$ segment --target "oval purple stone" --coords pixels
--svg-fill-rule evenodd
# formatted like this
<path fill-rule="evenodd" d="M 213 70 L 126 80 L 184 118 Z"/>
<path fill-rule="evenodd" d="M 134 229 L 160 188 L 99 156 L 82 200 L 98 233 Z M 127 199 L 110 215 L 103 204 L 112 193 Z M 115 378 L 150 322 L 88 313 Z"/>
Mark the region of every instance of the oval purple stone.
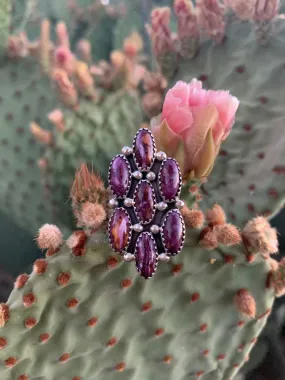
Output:
<path fill-rule="evenodd" d="M 136 265 L 137 269 L 141 276 L 147 279 L 151 277 L 155 273 L 157 265 L 157 249 L 156 244 L 150 233 L 144 231 L 138 238 L 136 245 L 135 253 L 136 261 Z"/>
<path fill-rule="evenodd" d="M 154 210 L 155 202 L 153 189 L 151 185 L 145 180 L 141 180 L 138 184 L 135 191 L 134 198 L 134 206 L 136 214 L 141 223 L 145 224 L 150 222 L 152 219 L 154 215 Z"/>
<path fill-rule="evenodd" d="M 110 166 L 109 173 L 109 183 L 111 188 L 113 192 L 116 196 L 121 197 L 125 196 L 129 188 L 130 184 L 131 176 L 130 171 L 130 167 L 128 162 L 125 158 L 121 156 L 116 156 L 118 157 L 115 157 Z"/>
<path fill-rule="evenodd" d="M 181 176 L 179 168 L 177 162 L 170 158 L 166 160 L 162 164 L 159 175 L 160 187 L 160 191 L 165 200 L 170 201 L 175 199 L 179 194 L 180 187 L 181 181 Z"/>
<path fill-rule="evenodd" d="M 175 209 L 168 212 L 164 220 L 162 227 L 162 236 L 164 247 L 166 252 L 172 255 L 175 255 L 180 252 L 184 243 L 185 236 L 184 235 L 184 230 L 185 228 L 183 218 L 178 210 Z"/>
<path fill-rule="evenodd" d="M 134 152 L 135 160 L 140 170 L 148 170 L 151 166 L 153 162 L 154 156 L 155 147 L 154 146 L 154 140 L 153 140 L 151 132 L 145 129 L 141 129 L 137 134 L 134 141 Z"/>
<path fill-rule="evenodd" d="M 109 238 L 113 249 L 117 252 L 122 253 L 127 247 L 129 241 L 131 229 L 131 225 L 130 220 L 128 214 L 126 210 L 122 208 L 116 208 L 110 220 L 109 225 Z"/>

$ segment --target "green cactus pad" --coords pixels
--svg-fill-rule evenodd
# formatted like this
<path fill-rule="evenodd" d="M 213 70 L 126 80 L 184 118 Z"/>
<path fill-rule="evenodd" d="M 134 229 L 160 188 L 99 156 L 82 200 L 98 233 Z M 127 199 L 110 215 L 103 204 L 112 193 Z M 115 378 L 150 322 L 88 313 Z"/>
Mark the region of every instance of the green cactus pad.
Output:
<path fill-rule="evenodd" d="M 204 88 L 228 90 L 240 100 L 240 104 L 233 130 L 222 147 L 214 168 L 205 187 L 207 194 L 206 201 L 208 205 L 218 202 L 226 210 L 230 220 L 242 226 L 246 221 L 258 214 L 262 214 L 272 217 L 279 211 L 283 204 L 285 191 L 285 150 L 284 119 L 285 121 L 283 85 L 285 81 L 284 56 L 282 55 L 285 31 L 285 23 L 283 19 L 276 19 L 274 31 L 266 46 L 257 43 L 254 28 L 251 24 L 238 21 L 230 23 L 227 28 L 225 41 L 219 46 L 209 41 L 202 44 L 196 57 L 191 60 L 182 60 L 176 76 L 171 80 L 171 87 L 179 80 L 189 81 L 193 78 L 201 78 Z"/>
<path fill-rule="evenodd" d="M 0 186 L 0 197 L 1 211 L 7 214 L 20 226 L 33 232 L 43 224 L 45 220 L 50 218 L 51 211 L 44 199 L 44 192 L 41 183 L 40 171 L 37 166 L 37 161 L 41 154 L 41 148 L 30 133 L 29 124 L 31 120 L 35 120 L 45 127 L 46 121 L 45 115 L 54 107 L 55 101 L 50 91 L 50 83 L 42 76 L 37 63 L 32 59 L 28 58 L 23 61 L 6 60 L 0 70 L 1 93 L 0 104 L 0 124 L 1 132 L 0 143 L 1 147 L 0 168 L 1 175 Z"/>
<path fill-rule="evenodd" d="M 2 59 L 5 53 L 5 52 L 7 45 L 9 33 L 10 21 L 11 4 L 11 0 L 1 0 L 0 3 L 0 59 Z"/>
<path fill-rule="evenodd" d="M 57 222 L 66 227 L 70 226 L 72 219 L 70 212 L 70 208 L 67 203 L 75 172 L 79 167 L 81 163 L 85 162 L 106 180 L 108 175 L 108 169 L 111 159 L 118 153 L 118 146 L 131 145 L 133 136 L 137 130 L 137 126 L 142 122 L 142 112 L 140 108 L 140 102 L 136 92 L 122 90 L 111 94 L 106 93 L 102 102 L 98 103 L 87 102 L 81 101 L 79 109 L 75 112 L 65 111 L 65 131 L 61 133 L 57 131 L 55 134 L 55 144 L 51 147 L 47 147 L 44 157 L 47 159 L 48 165 L 47 169 L 44 173 L 44 181 L 49 194 L 49 198 L 54 207 Z"/>
<path fill-rule="evenodd" d="M 2 345 L 0 371 L 3 380 L 23 379 L 19 376 L 26 374 L 29 380 L 40 378 L 44 380 L 69 379 L 94 379 L 98 380 L 127 379 L 163 380 L 176 379 L 228 380 L 234 376 L 246 360 L 267 320 L 275 297 L 273 289 L 266 289 L 266 279 L 270 268 L 270 261 L 258 256 L 254 262 L 248 263 L 243 246 L 227 248 L 222 246 L 212 251 L 206 251 L 198 246 L 199 231 L 188 229 L 186 244 L 182 253 L 167 263 L 160 263 L 155 276 L 150 280 L 145 280 L 138 275 L 134 263 L 126 264 L 111 253 L 104 234 L 96 233 L 87 240 L 86 250 L 84 256 L 75 256 L 70 248 L 65 246 L 50 258 L 35 263 L 34 271 L 21 289 L 14 289 L 7 303 L 10 309 L 9 318 L 0 332 Z M 246 288 L 255 299 L 257 313 L 255 319 L 249 319 L 240 313 L 235 305 L 234 298 L 238 291 Z M 7 369 L 14 359 L 18 362 L 11 368 Z"/>

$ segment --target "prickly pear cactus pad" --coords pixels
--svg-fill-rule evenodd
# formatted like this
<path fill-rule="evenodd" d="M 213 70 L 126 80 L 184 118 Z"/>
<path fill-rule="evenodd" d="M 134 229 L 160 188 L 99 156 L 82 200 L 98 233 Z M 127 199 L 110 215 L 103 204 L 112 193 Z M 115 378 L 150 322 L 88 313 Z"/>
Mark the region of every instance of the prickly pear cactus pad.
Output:
<path fill-rule="evenodd" d="M 3 58 L 8 40 L 9 33 L 10 19 L 11 5 L 12 1 L 10 0 L 1 0 L 0 3 L 0 55 L 0 59 L 2 59 Z"/>
<path fill-rule="evenodd" d="M 6 60 L 0 68 L 1 96 L 0 101 L 0 133 L 1 157 L 0 170 L 1 174 L 0 187 L 0 203 L 1 211 L 7 214 L 20 226 L 33 231 L 38 228 L 46 219 L 50 219 L 51 211 L 44 199 L 44 190 L 42 186 L 40 172 L 37 166 L 37 161 L 41 153 L 42 149 L 31 134 L 29 128 L 30 121 L 34 119 L 49 129 L 45 116 L 55 106 L 55 101 L 50 91 L 50 86 L 47 79 L 43 78 L 37 63 L 31 58 L 27 58 L 25 62 Z"/>
<path fill-rule="evenodd" d="M 154 10 L 152 16 L 154 49 L 159 62 L 161 62 L 161 48 L 173 57 L 173 76 L 168 77 L 170 86 L 180 80 L 188 82 L 193 78 L 199 78 L 207 88 L 215 89 L 222 88 L 228 89 L 241 101 L 233 131 L 220 152 L 213 172 L 208 182 L 203 187 L 207 195 L 205 205 L 213 204 L 216 200 L 226 209 L 229 219 L 241 226 L 250 218 L 258 214 L 273 217 L 283 205 L 285 192 L 284 169 L 285 154 L 284 149 L 284 123 L 285 115 L 283 106 L 285 98 L 282 84 L 285 79 L 283 48 L 285 29 L 284 17 L 278 14 L 278 1 L 272 3 L 271 11 L 261 9 L 257 10 L 249 4 L 248 8 L 237 8 L 243 2 L 227 1 L 228 8 L 219 1 L 210 4 L 207 0 L 198 1 L 195 7 L 190 0 L 175 0 L 174 8 L 177 24 L 176 49 L 173 54 L 173 42 L 170 38 L 171 34 L 164 32 L 163 28 L 159 28 L 160 22 L 167 30 L 167 16 L 159 20 L 158 14 L 166 14 L 165 8 Z M 231 5 L 236 14 L 230 10 Z M 165 64 L 169 63 L 165 57 Z"/>
<path fill-rule="evenodd" d="M 228 225 L 214 224 L 221 222 L 214 210 L 209 215 L 211 222 L 201 231 L 188 226 L 195 225 L 190 215 L 191 209 L 184 212 L 187 227 L 185 249 L 170 262 L 161 264 L 153 278 L 148 281 L 138 275 L 134 265 L 125 263 L 111 252 L 104 233 L 99 231 L 88 237 L 84 231 L 77 231 L 63 244 L 59 229 L 49 225 L 44 226 L 39 233 L 39 244 L 48 248 L 46 259 L 36 260 L 32 274 L 19 276 L 7 304 L 2 304 L 0 309 L 1 377 L 6 380 L 19 379 L 99 379 L 182 379 L 225 380 L 233 378 L 248 357 L 270 313 L 275 296 L 274 287 L 269 288 L 268 276 L 273 270 L 278 271 L 278 263 L 270 258 L 257 252 L 249 258 L 247 248 L 243 243 L 237 244 L 223 233 Z M 209 234 L 213 234 L 225 244 L 219 244 L 214 250 L 209 247 Z M 279 290 L 283 286 L 279 280 Z"/>
<path fill-rule="evenodd" d="M 104 100 L 98 103 L 93 103 L 86 101 L 81 102 L 79 108 L 76 112 L 67 111 L 63 114 L 65 127 L 63 131 L 55 130 L 54 137 L 54 143 L 47 146 L 44 154 L 42 160 L 44 164 L 42 169 L 43 179 L 47 196 L 51 203 L 55 206 L 54 210 L 56 214 L 56 218 L 61 225 L 69 227 L 73 219 L 68 202 L 69 194 L 73 179 L 74 173 L 82 162 L 86 162 L 106 180 L 107 176 L 109 163 L 117 150 L 118 144 L 123 146 L 124 142 L 131 143 L 132 137 L 137 129 L 136 124 L 142 122 L 142 114 L 137 93 L 134 91 L 128 91 L 122 90 L 105 96 Z"/>
<path fill-rule="evenodd" d="M 278 20 L 274 34 L 266 47 L 257 43 L 253 29 L 241 23 L 235 23 L 228 28 L 227 38 L 222 45 L 210 46 L 211 44 L 202 46 L 197 56 L 191 61 L 191 65 L 185 62 L 181 64 L 179 72 L 176 77 L 188 81 L 193 77 L 200 77 L 207 88 L 228 88 L 240 101 L 240 106 L 236 116 L 236 121 L 231 134 L 221 150 L 212 174 L 205 186 L 207 193 L 207 204 L 212 204 L 217 200 L 227 211 L 229 219 L 242 226 L 251 217 L 260 214 L 272 217 L 277 213 L 284 203 L 285 185 L 284 176 L 285 148 L 285 138 L 284 129 L 285 115 L 283 105 L 285 98 L 280 81 L 285 81 L 284 58 L 280 53 L 282 42 L 280 36 L 285 34 L 285 25 L 284 20 Z M 257 62 L 263 62 L 256 71 Z M 227 62 L 226 68 L 223 62 Z"/>

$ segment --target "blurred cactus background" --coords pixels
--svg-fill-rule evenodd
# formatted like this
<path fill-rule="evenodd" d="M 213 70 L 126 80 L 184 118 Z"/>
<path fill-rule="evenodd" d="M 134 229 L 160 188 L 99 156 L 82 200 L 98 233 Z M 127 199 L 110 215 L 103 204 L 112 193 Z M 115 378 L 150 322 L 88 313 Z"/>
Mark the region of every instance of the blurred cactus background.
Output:
<path fill-rule="evenodd" d="M 226 211 L 229 222 L 243 228 L 248 221 L 258 215 L 265 216 L 278 231 L 279 249 L 277 260 L 281 260 L 285 252 L 285 213 L 284 209 L 285 187 L 285 0 L 196 0 L 48 0 L 0 0 L 0 215 L 1 235 L 0 254 L 0 302 L 6 302 L 18 274 L 31 271 L 35 260 L 44 257 L 44 253 L 37 248 L 34 240 L 38 230 L 45 222 L 58 225 L 66 238 L 75 227 L 82 227 L 71 211 L 70 193 L 75 173 L 84 161 L 96 172 L 107 186 L 109 163 L 124 145 L 130 145 L 138 128 L 148 126 L 163 110 L 163 102 L 167 90 L 180 80 L 188 82 L 197 77 L 206 89 L 225 89 L 240 100 L 233 131 L 221 147 L 212 172 L 207 181 L 201 179 L 200 206 L 204 211 L 218 202 Z M 284 297 L 276 301 L 267 325 L 252 353 L 251 357 L 235 380 L 284 380 L 285 366 L 285 308 Z M 186 179 L 191 182 L 191 172 Z"/>

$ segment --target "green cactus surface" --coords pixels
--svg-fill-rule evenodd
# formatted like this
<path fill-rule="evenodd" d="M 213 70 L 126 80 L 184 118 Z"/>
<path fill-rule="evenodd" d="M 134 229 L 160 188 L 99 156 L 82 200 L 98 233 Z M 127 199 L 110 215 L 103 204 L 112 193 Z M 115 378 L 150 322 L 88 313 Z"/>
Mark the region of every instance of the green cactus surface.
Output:
<path fill-rule="evenodd" d="M 5 60 L 0 70 L 1 94 L 0 104 L 1 152 L 1 166 L 0 197 L 1 211 L 5 213 L 20 226 L 34 232 L 45 220 L 50 218 L 51 211 L 44 199 L 44 190 L 41 183 L 40 171 L 37 166 L 37 161 L 41 154 L 41 148 L 31 134 L 29 128 L 30 120 L 36 120 L 44 126 L 49 127 L 45 115 L 55 106 L 55 100 L 50 90 L 49 80 L 43 77 L 37 63 L 31 58 L 27 58 L 23 61 Z"/>
<path fill-rule="evenodd" d="M 0 59 L 2 59 L 5 54 L 7 44 L 8 40 L 10 23 L 11 2 L 11 0 L 1 0 L 0 3 Z"/>
<path fill-rule="evenodd" d="M 47 194 L 53 206 L 57 222 L 62 226 L 70 227 L 72 216 L 70 213 L 70 208 L 67 203 L 75 172 L 83 161 L 87 163 L 107 181 L 109 163 L 116 153 L 119 146 L 127 145 L 132 143 L 132 137 L 137 130 L 137 126 L 141 123 L 143 118 L 138 95 L 136 91 L 119 90 L 113 93 L 105 93 L 102 100 L 98 103 L 94 103 L 87 101 L 82 101 L 77 111 L 65 111 L 64 115 L 65 123 L 65 129 L 63 133 L 56 131 L 54 134 L 54 145 L 46 147 L 46 150 L 43 156 L 47 161 L 47 168 L 43 171 L 45 188 L 47 189 Z"/>
<path fill-rule="evenodd" d="M 252 24 L 236 20 L 229 23 L 226 32 L 226 38 L 222 44 L 216 44 L 211 41 L 203 42 L 197 54 L 192 60 L 181 59 L 175 76 L 171 81 L 171 87 L 179 80 L 189 81 L 193 78 L 198 78 L 203 81 L 203 87 L 214 89 L 227 89 L 240 100 L 240 104 L 232 132 L 223 145 L 213 171 L 208 182 L 204 187 L 207 197 L 206 201 L 208 205 L 218 201 L 225 209 L 230 219 L 241 226 L 250 218 L 260 214 L 272 217 L 277 213 L 284 204 L 285 184 L 284 178 L 285 172 L 285 140 L 284 127 L 285 117 L 284 106 L 285 98 L 282 83 L 285 83 L 285 75 L 283 50 L 285 30 L 285 23 L 283 19 L 276 19 L 275 28 L 266 45 L 259 44 Z"/>
<path fill-rule="evenodd" d="M 29 277 L 23 276 L 17 280 L 16 285 L 6 305 L 2 305 L 2 316 L 0 363 L 0 372 L 3 380 L 30 379 L 95 379 L 100 380 L 125 379 L 178 379 L 227 380 L 233 377 L 247 359 L 270 313 L 275 297 L 274 290 L 266 288 L 266 280 L 271 269 L 270 260 L 258 255 L 254 261 L 248 262 L 244 245 L 227 248 L 221 245 L 215 250 L 207 251 L 198 245 L 199 230 L 187 229 L 186 244 L 181 254 L 173 258 L 170 263 L 161 263 L 153 279 L 145 280 L 137 274 L 134 263 L 122 263 L 119 256 L 113 256 L 107 243 L 104 233 L 97 232 L 87 239 L 86 244 L 83 231 L 79 250 L 65 245 L 54 255 L 35 262 L 33 272 Z M 256 301 L 256 316 L 251 320 L 236 308 L 235 299 L 238 292 L 246 289 Z"/>

